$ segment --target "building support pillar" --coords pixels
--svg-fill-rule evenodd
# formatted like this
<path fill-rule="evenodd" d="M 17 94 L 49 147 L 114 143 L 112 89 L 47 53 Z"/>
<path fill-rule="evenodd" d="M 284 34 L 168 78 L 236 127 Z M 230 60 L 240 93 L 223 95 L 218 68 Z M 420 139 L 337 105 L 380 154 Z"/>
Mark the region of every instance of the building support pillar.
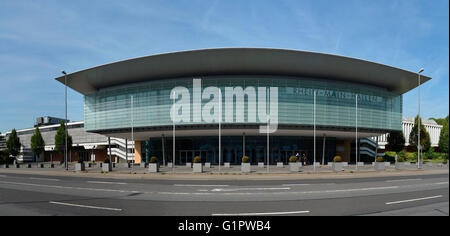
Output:
<path fill-rule="evenodd" d="M 376 136 L 376 144 L 375 153 L 374 162 L 376 162 L 377 157 L 378 153 L 377 155 L 378 149 L 378 136 Z"/>
<path fill-rule="evenodd" d="M 109 154 L 109 158 L 110 162 L 109 162 L 112 168 L 112 159 L 111 148 L 111 144 L 110 137 L 108 137 L 108 142 Z"/>
<path fill-rule="evenodd" d="M 325 151 L 326 143 L 325 145 L 326 139 L 326 134 L 323 134 L 323 146 L 322 161 L 322 165 L 324 165 L 325 157 Z"/>
<path fill-rule="evenodd" d="M 126 149 L 125 154 L 126 163 L 129 163 L 128 154 L 128 141 L 129 140 L 125 139 L 125 151 Z"/>
<path fill-rule="evenodd" d="M 141 149 L 141 141 L 134 141 L 134 148 L 135 152 L 134 163 L 139 164 L 142 162 Z"/>
<path fill-rule="evenodd" d="M 165 157 L 165 138 L 163 133 L 162 138 L 162 150 L 163 166 L 167 165 L 166 164 Z"/>
<path fill-rule="evenodd" d="M 245 138 L 245 131 L 243 134 L 243 156 L 246 156 L 246 152 L 245 141 L 246 136 Z"/>

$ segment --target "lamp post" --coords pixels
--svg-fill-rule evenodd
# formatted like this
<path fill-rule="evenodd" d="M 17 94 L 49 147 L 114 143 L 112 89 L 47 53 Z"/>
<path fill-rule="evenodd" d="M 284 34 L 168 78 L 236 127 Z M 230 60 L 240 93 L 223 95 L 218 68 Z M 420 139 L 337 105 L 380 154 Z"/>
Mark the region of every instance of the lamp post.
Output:
<path fill-rule="evenodd" d="M 65 80 L 65 123 L 65 144 L 64 153 L 65 169 L 68 170 L 67 155 L 67 128 L 68 130 L 67 123 L 67 73 L 64 71 L 62 71 L 62 74 L 64 74 Z"/>
<path fill-rule="evenodd" d="M 418 73 L 418 145 L 417 143 L 418 151 L 418 169 L 420 169 L 420 154 L 421 150 L 420 135 L 421 120 L 420 113 L 420 86 L 421 84 L 420 79 L 420 75 L 424 70 L 425 69 L 421 68 Z"/>

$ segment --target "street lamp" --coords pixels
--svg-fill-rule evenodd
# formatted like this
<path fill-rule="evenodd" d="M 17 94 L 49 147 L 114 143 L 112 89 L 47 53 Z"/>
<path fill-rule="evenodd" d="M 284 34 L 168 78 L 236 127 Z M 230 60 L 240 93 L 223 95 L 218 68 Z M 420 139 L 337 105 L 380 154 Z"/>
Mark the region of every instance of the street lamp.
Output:
<path fill-rule="evenodd" d="M 62 71 L 62 74 L 64 74 L 65 80 L 65 123 L 65 143 L 64 154 L 64 158 L 66 170 L 68 170 L 67 155 L 67 128 L 68 130 L 67 123 L 67 73 L 64 71 Z"/>
<path fill-rule="evenodd" d="M 420 86 L 421 84 L 420 79 L 420 75 L 424 70 L 425 69 L 421 68 L 418 73 L 418 142 L 417 146 L 418 154 L 418 169 L 420 169 L 420 152 L 421 150 L 420 135 L 421 120 L 420 113 Z"/>

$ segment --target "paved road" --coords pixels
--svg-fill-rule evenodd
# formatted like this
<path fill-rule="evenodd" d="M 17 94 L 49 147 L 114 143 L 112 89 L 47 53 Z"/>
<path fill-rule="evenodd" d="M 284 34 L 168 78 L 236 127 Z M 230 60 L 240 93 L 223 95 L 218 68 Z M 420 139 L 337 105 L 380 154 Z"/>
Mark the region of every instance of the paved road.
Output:
<path fill-rule="evenodd" d="M 116 179 L 66 176 L 50 176 L 25 173 L 16 173 L 0 172 L 0 215 L 179 215 L 291 215 L 448 215 L 449 204 L 449 189 L 448 172 L 444 174 L 421 174 L 404 176 L 364 178 L 290 180 L 243 180 L 239 181 L 215 180 L 203 181 L 185 180 Z"/>

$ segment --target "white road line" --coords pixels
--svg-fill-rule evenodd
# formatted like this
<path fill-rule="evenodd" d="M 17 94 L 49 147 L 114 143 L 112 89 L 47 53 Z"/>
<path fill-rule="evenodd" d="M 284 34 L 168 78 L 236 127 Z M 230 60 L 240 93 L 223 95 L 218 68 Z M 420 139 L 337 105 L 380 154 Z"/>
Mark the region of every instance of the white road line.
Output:
<path fill-rule="evenodd" d="M 111 192 L 130 193 L 143 193 L 139 191 L 128 190 L 124 190 L 106 189 L 93 188 L 73 187 L 64 186 L 50 185 L 35 184 L 29 183 L 14 182 L 4 181 L 0 181 L 0 183 L 9 184 L 22 185 L 26 186 L 45 187 L 63 189 L 72 189 L 81 190 L 98 191 Z"/>
<path fill-rule="evenodd" d="M 308 186 L 311 184 L 282 184 L 282 186 Z"/>
<path fill-rule="evenodd" d="M 174 186 L 179 187 L 227 187 L 230 185 L 204 185 L 188 184 L 174 184 Z"/>
<path fill-rule="evenodd" d="M 56 181 L 61 181 L 58 179 L 44 178 L 39 178 L 31 177 L 29 179 L 37 180 L 41 180 Z"/>
<path fill-rule="evenodd" d="M 230 192 L 246 190 L 266 191 L 267 190 L 271 191 L 272 190 L 288 190 L 292 189 L 290 187 L 278 188 L 266 188 L 256 187 L 254 188 L 243 188 L 225 189 L 213 189 L 210 191 L 215 192 Z"/>
<path fill-rule="evenodd" d="M 299 214 L 303 214 L 310 213 L 310 211 L 292 211 L 290 212 L 275 212 L 257 213 L 216 213 L 211 215 L 214 216 L 255 216 L 272 215 L 288 215 Z"/>
<path fill-rule="evenodd" d="M 404 179 L 392 180 L 388 180 L 384 182 L 397 182 L 410 181 L 423 180 L 419 178 L 415 178 L 417 179 Z"/>
<path fill-rule="evenodd" d="M 108 182 L 94 181 L 87 181 L 88 183 L 103 184 L 113 184 L 124 185 L 127 183 L 117 182 Z"/>
<path fill-rule="evenodd" d="M 410 202 L 424 200 L 433 199 L 443 197 L 442 195 L 439 195 L 435 196 L 421 198 L 413 199 L 399 201 L 391 202 L 387 202 L 386 205 L 396 204 Z"/>
<path fill-rule="evenodd" d="M 74 204 L 59 202 L 50 201 L 49 203 L 54 204 L 68 206 L 84 208 L 97 209 L 113 211 L 122 211 L 122 209 L 112 208 L 102 207 L 94 206 L 82 205 Z"/>

